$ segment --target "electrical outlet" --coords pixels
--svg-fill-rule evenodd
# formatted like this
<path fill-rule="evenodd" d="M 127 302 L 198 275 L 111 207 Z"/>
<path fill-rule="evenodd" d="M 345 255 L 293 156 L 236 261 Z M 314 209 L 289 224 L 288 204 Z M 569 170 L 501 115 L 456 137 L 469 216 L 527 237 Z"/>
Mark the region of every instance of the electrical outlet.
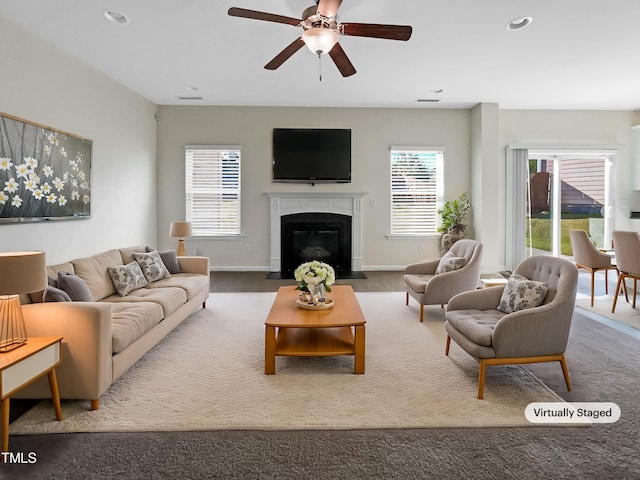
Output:
<path fill-rule="evenodd" d="M 244 251 L 245 253 L 249 253 L 250 251 L 250 247 L 247 243 L 244 247 Z"/>
<path fill-rule="evenodd" d="M 418 252 L 420 253 L 424 253 L 424 246 L 422 244 L 418 244 Z"/>
<path fill-rule="evenodd" d="M 370 201 L 370 205 L 371 207 L 375 207 L 376 205 L 376 200 L 375 198 L 371 198 Z"/>

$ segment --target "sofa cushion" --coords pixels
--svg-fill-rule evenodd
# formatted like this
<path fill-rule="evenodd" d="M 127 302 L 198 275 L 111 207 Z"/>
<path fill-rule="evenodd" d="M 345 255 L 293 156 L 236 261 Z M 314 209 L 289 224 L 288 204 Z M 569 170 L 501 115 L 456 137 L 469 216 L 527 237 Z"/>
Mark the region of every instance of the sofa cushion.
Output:
<path fill-rule="evenodd" d="M 83 279 L 88 286 L 93 296 L 95 302 L 109 296 L 115 294 L 116 290 L 107 269 L 109 267 L 115 267 L 123 264 L 121 255 L 118 250 L 114 249 L 93 256 L 72 260 L 72 262 L 76 274 Z"/>
<path fill-rule="evenodd" d="M 123 265 L 112 267 L 107 267 L 107 270 L 112 280 L 114 286 L 118 294 L 123 297 L 135 290 L 143 287 L 147 285 L 147 281 L 137 262 L 133 261 L 127 265 Z"/>
<path fill-rule="evenodd" d="M 157 281 L 167 277 L 170 277 L 171 275 L 164 264 L 158 252 L 155 251 L 147 253 L 132 253 L 135 260 L 139 265 L 145 277 L 149 283 Z"/>
<path fill-rule="evenodd" d="M 44 291 L 43 296 L 43 302 L 70 302 L 72 301 L 70 297 L 64 290 L 51 286 L 47 286 Z"/>
<path fill-rule="evenodd" d="M 86 283 L 77 275 L 65 272 L 59 272 L 57 281 L 58 287 L 66 293 L 72 301 L 78 301 L 89 302 L 93 301 L 92 293 Z"/>
<path fill-rule="evenodd" d="M 122 302 L 122 303 L 112 303 L 112 353 L 115 354 L 120 352 L 130 345 L 160 322 L 163 318 L 161 306 L 156 303 L 148 302 Z"/>
<path fill-rule="evenodd" d="M 488 347 L 492 345 L 492 337 L 495 326 L 500 319 L 506 315 L 502 312 L 495 310 L 482 311 L 480 310 L 456 310 L 446 313 L 446 318 L 448 322 L 474 344 Z"/>
<path fill-rule="evenodd" d="M 145 253 L 146 250 L 144 246 L 130 246 L 132 247 L 120 248 L 118 249 L 120 253 L 122 259 L 121 264 L 126 264 L 130 263 L 135 260 L 132 253 Z"/>
<path fill-rule="evenodd" d="M 174 274 L 183 273 L 179 263 L 176 250 L 167 250 L 165 251 L 157 251 L 170 274 Z M 150 252 L 155 250 L 147 246 L 145 251 Z"/>
<path fill-rule="evenodd" d="M 540 306 L 543 302 L 549 287 L 545 283 L 531 280 L 514 272 L 509 278 L 507 284 L 504 289 L 497 309 L 505 313 L 512 313 L 521 310 Z"/>
<path fill-rule="evenodd" d="M 405 284 L 412 288 L 414 291 L 424 293 L 426 288 L 427 283 L 435 276 L 433 275 L 420 275 L 408 274 L 404 276 L 404 280 Z"/>
<path fill-rule="evenodd" d="M 133 291 L 125 297 L 121 297 L 116 295 L 104 299 L 105 302 L 110 302 L 115 304 L 120 303 L 134 303 L 138 302 L 155 303 L 161 306 L 163 313 L 163 319 L 170 315 L 187 302 L 187 295 L 183 289 L 175 287 L 169 287 L 158 289 L 152 289 L 145 287 Z"/>
<path fill-rule="evenodd" d="M 182 273 L 173 275 L 170 277 L 148 285 L 147 288 L 152 289 L 170 287 L 178 287 L 182 289 L 186 292 L 187 298 L 189 300 L 195 296 L 204 289 L 206 289 L 208 284 L 207 277 L 203 275 L 197 274 Z"/>
<path fill-rule="evenodd" d="M 456 257 L 453 253 L 449 251 L 441 258 L 435 272 L 437 274 L 444 273 L 457 270 L 463 267 L 467 262 L 466 258 L 462 257 Z"/>

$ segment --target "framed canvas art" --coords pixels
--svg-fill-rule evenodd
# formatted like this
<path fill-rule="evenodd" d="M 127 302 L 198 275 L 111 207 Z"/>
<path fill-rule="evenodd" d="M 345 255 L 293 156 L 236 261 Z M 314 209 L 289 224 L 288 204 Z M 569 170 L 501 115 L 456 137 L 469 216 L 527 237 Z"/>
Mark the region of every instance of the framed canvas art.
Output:
<path fill-rule="evenodd" d="M 6 223 L 30 221 L 89 218 L 91 211 L 91 165 L 92 141 L 72 134 L 34 123 L 0 112 L 0 223 Z"/>

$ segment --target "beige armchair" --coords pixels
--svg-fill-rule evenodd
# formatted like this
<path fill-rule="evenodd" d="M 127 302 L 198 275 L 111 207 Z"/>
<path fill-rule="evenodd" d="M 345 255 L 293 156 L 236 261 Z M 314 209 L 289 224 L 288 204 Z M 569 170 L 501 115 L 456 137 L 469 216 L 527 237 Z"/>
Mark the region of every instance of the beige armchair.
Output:
<path fill-rule="evenodd" d="M 613 270 L 617 271 L 616 265 L 612 265 L 612 260 L 610 256 L 598 250 L 591 241 L 586 231 L 582 230 L 573 229 L 569 231 L 574 260 L 578 269 L 584 269 L 590 272 L 591 280 L 591 305 L 593 308 L 594 302 L 594 289 L 595 273 L 599 271 L 604 271 L 605 279 L 605 291 L 608 295 L 608 271 Z"/>
<path fill-rule="evenodd" d="M 632 307 L 636 307 L 637 282 L 640 277 L 640 236 L 637 232 L 631 231 L 614 231 L 612 234 L 617 266 L 619 273 L 617 285 L 612 307 L 612 314 L 615 310 L 618 296 L 621 288 L 624 288 L 625 296 L 627 295 L 626 284 L 626 278 L 633 279 L 634 285 Z"/>
<path fill-rule="evenodd" d="M 409 295 L 418 301 L 420 322 L 423 322 L 424 312 L 424 305 L 439 305 L 444 306 L 456 294 L 470 290 L 474 290 L 478 287 L 481 269 L 482 251 L 482 244 L 478 241 L 467 239 L 463 239 L 456 242 L 442 259 L 409 265 L 404 270 L 404 281 L 406 293 L 406 304 L 409 305 Z M 446 258 L 452 259 L 451 263 L 458 267 L 463 265 L 455 270 L 439 272 L 438 268 Z M 446 267 L 440 269 L 449 270 Z"/>
<path fill-rule="evenodd" d="M 513 272 L 533 281 L 544 283 L 546 287 L 539 290 L 540 285 L 512 285 L 514 294 L 511 298 L 513 305 L 503 303 L 503 291 L 510 285 L 493 287 L 462 293 L 452 298 L 447 306 L 445 327 L 447 335 L 445 355 L 449 355 L 451 338 L 466 352 L 479 361 L 478 398 L 482 400 L 486 367 L 494 365 L 521 364 L 556 361 L 560 362 L 568 390 L 572 389 L 564 354 L 567 345 L 575 302 L 578 278 L 578 270 L 571 261 L 549 256 L 534 256 L 523 261 Z M 512 311 L 507 313 L 501 310 Z"/>

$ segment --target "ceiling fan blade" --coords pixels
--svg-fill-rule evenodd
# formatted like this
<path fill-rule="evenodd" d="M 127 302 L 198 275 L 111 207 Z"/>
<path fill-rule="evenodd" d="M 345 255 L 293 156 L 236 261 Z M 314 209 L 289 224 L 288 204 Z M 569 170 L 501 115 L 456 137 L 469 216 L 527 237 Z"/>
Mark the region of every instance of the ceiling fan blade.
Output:
<path fill-rule="evenodd" d="M 333 47 L 329 52 L 329 54 L 332 59 L 343 77 L 347 77 L 352 75 L 356 73 L 356 70 L 348 58 L 346 54 L 338 42 Z"/>
<path fill-rule="evenodd" d="M 319 0 L 317 8 L 317 14 L 327 18 L 333 18 L 335 17 L 340 6 L 343 0 Z"/>
<path fill-rule="evenodd" d="M 412 26 L 394 25 L 355 23 L 341 23 L 338 27 L 339 34 L 340 33 L 347 36 L 357 36 L 406 41 L 411 37 L 412 31 Z"/>
<path fill-rule="evenodd" d="M 302 48 L 305 44 L 301 37 L 295 40 L 283 50 L 273 58 L 270 62 L 266 64 L 264 68 L 270 70 L 275 70 L 280 66 L 301 48 Z"/>
<path fill-rule="evenodd" d="M 300 24 L 301 20 L 290 17 L 274 14 L 239 8 L 233 7 L 228 10 L 228 15 L 231 16 L 252 19 L 267 21 L 297 26 Z"/>

